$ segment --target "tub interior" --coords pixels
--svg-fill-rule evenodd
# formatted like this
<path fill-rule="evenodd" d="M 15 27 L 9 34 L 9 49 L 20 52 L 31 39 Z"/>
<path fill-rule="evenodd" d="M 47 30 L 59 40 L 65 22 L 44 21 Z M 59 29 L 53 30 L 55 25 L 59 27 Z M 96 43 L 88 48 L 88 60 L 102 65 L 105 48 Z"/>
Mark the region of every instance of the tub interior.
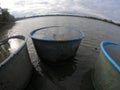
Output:
<path fill-rule="evenodd" d="M 118 45 L 105 45 L 105 49 L 108 54 L 116 63 L 117 64 L 120 66 L 120 46 Z"/>
<path fill-rule="evenodd" d="M 51 28 L 46 28 L 36 31 L 33 35 L 33 37 L 45 40 L 58 40 L 62 41 L 67 40 L 71 40 L 78 39 L 82 38 L 82 36 L 81 32 L 77 29 L 70 27 L 49 27 Z"/>
<path fill-rule="evenodd" d="M 0 45 L 0 63 L 3 61 L 16 51 L 21 47 L 24 42 L 24 40 L 22 39 L 15 38 L 11 38 L 6 40 L 1 42 Z"/>

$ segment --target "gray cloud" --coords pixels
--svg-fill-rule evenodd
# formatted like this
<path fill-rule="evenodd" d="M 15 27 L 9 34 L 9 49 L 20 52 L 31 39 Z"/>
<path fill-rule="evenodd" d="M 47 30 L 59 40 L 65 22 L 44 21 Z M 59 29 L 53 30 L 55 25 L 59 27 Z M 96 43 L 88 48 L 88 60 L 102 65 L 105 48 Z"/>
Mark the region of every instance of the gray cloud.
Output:
<path fill-rule="evenodd" d="M 17 17 L 36 15 L 41 14 L 39 15 L 50 14 L 59 13 L 72 14 L 87 15 L 99 17 L 106 18 L 114 19 L 115 20 L 119 20 L 120 22 L 120 16 L 119 18 L 120 13 L 120 9 L 119 11 L 120 5 L 120 0 L 114 1 L 116 0 L 12 0 L 10 4 L 10 5 L 5 4 L 10 1 L 6 0 L 1 0 L 1 4 L 6 7 L 8 7 L 11 13 Z"/>

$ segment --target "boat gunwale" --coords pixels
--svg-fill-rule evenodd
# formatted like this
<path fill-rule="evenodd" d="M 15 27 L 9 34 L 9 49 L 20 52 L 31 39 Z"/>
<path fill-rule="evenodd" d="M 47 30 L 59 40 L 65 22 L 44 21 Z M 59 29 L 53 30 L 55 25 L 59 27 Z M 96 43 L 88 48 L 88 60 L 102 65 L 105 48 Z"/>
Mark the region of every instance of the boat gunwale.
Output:
<path fill-rule="evenodd" d="M 110 41 L 102 41 L 100 45 L 100 47 L 105 56 L 110 62 L 110 64 L 111 62 L 113 66 L 120 72 L 120 67 L 115 61 L 107 52 L 104 47 L 106 45 L 111 45 L 120 46 L 120 44 L 118 43 L 117 43 Z"/>

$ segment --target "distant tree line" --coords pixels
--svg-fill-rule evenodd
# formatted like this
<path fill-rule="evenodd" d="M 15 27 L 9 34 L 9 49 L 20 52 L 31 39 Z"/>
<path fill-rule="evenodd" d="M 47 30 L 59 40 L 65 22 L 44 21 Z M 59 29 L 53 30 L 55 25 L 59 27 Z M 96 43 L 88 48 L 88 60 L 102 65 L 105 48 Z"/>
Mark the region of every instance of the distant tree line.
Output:
<path fill-rule="evenodd" d="M 0 27 L 2 27 L 8 24 L 15 22 L 15 20 L 14 16 L 9 13 L 8 10 L 9 9 L 4 9 L 0 7 Z"/>

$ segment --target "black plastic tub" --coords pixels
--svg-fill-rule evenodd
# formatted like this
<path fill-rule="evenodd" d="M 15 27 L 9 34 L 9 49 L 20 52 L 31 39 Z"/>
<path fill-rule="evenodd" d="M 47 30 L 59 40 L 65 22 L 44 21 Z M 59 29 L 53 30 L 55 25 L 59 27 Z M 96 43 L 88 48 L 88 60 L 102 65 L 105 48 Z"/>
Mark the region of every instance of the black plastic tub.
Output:
<path fill-rule="evenodd" d="M 31 77 L 32 72 L 32 68 L 33 68 L 30 60 L 27 48 L 26 42 L 26 38 L 24 36 L 18 35 L 17 36 L 13 36 L 0 41 L 0 90 L 23 90 L 27 85 L 28 84 Z"/>
<path fill-rule="evenodd" d="M 48 27 L 44 27 L 34 30 L 30 33 L 30 35 L 32 39 L 37 52 L 40 59 L 47 62 L 58 63 L 62 61 L 63 61 L 73 58 L 76 54 L 76 52 L 84 35 L 83 32 L 82 32 L 78 29 L 72 27 L 58 26 L 50 26 Z"/>

